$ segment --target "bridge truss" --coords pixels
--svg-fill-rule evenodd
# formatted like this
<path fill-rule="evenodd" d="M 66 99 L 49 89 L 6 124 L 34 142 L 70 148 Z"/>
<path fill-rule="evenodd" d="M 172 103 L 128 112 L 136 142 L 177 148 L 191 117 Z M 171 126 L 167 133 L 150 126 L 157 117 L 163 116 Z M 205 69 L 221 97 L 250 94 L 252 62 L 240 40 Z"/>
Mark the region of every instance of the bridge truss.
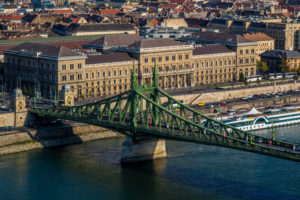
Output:
<path fill-rule="evenodd" d="M 185 141 L 226 147 L 248 151 L 265 154 L 292 160 L 300 161 L 300 152 L 295 150 L 296 144 L 258 136 L 250 132 L 244 131 L 223 123 L 207 116 L 195 110 L 172 97 L 158 87 L 158 76 L 157 67 L 154 68 L 152 85 L 143 85 L 137 84 L 137 77 L 135 68 L 133 66 L 133 71 L 131 79 L 131 90 L 119 94 L 96 102 L 78 106 L 64 106 L 45 108 L 33 108 L 31 112 L 41 117 L 47 117 L 77 121 L 100 126 L 116 130 L 121 133 L 129 135 L 135 138 L 144 137 L 149 137 L 162 138 Z M 161 102 L 164 98 L 164 103 Z"/>

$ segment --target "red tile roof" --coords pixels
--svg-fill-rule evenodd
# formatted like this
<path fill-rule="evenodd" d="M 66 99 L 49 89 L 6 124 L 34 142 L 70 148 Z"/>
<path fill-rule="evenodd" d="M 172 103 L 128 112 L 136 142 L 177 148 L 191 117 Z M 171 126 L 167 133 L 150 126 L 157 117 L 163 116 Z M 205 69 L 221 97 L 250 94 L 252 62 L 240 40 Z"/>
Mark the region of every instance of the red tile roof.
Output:
<path fill-rule="evenodd" d="M 120 13 L 120 9 L 103 9 L 105 10 L 101 10 L 100 13 L 102 15 L 114 15 Z"/>

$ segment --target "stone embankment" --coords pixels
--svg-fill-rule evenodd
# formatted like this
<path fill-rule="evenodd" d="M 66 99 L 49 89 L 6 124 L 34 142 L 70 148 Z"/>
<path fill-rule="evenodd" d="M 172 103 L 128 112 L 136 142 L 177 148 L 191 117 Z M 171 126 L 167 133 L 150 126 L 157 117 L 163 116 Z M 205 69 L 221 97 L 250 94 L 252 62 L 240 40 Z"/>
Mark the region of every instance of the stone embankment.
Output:
<path fill-rule="evenodd" d="M 0 133 L 0 155 L 13 153 L 25 151 L 33 149 L 52 147 L 85 142 L 86 141 L 115 137 L 123 137 L 120 134 L 111 130 L 96 126 L 76 123 L 72 125 L 63 125 L 54 127 L 45 127 L 37 130 L 28 128 L 19 128 L 13 131 L 5 132 Z"/>

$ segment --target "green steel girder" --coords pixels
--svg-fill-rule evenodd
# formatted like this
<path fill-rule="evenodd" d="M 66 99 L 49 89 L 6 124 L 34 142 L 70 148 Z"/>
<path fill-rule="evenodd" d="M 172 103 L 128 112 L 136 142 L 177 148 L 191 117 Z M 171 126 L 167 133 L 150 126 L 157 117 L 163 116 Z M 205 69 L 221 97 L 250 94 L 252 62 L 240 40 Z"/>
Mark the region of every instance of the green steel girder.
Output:
<path fill-rule="evenodd" d="M 273 145 L 281 148 L 274 148 L 264 145 L 252 142 L 252 138 L 256 137 L 267 143 L 270 139 L 256 136 L 252 133 L 244 131 L 238 129 L 211 118 L 185 105 L 158 88 L 158 73 L 155 65 L 152 85 L 145 86 L 137 85 L 136 75 L 134 66 L 131 78 L 131 90 L 122 93 L 112 97 L 84 105 L 76 106 L 65 106 L 46 108 L 41 109 L 35 108 L 30 111 L 38 116 L 51 117 L 76 121 L 97 125 L 118 130 L 123 133 L 130 132 L 134 138 L 137 133 L 152 136 L 200 143 L 217 145 L 249 151 L 258 152 L 270 155 L 275 152 L 283 157 L 300 161 L 300 154 L 295 152 L 285 152 L 284 148 L 292 148 L 295 144 L 276 140 L 272 140 Z M 165 97 L 167 100 L 165 108 L 161 102 L 161 97 Z M 179 110 L 175 108 L 174 104 L 180 105 Z"/>

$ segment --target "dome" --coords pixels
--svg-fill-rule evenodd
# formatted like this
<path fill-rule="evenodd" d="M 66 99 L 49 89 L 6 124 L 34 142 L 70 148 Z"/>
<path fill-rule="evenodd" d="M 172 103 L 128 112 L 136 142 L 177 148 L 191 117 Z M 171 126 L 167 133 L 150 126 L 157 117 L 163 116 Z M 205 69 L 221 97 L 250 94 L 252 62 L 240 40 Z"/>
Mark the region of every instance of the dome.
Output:
<path fill-rule="evenodd" d="M 23 94 L 21 89 L 17 88 L 18 89 L 14 89 L 11 96 L 14 98 L 23 97 Z"/>

